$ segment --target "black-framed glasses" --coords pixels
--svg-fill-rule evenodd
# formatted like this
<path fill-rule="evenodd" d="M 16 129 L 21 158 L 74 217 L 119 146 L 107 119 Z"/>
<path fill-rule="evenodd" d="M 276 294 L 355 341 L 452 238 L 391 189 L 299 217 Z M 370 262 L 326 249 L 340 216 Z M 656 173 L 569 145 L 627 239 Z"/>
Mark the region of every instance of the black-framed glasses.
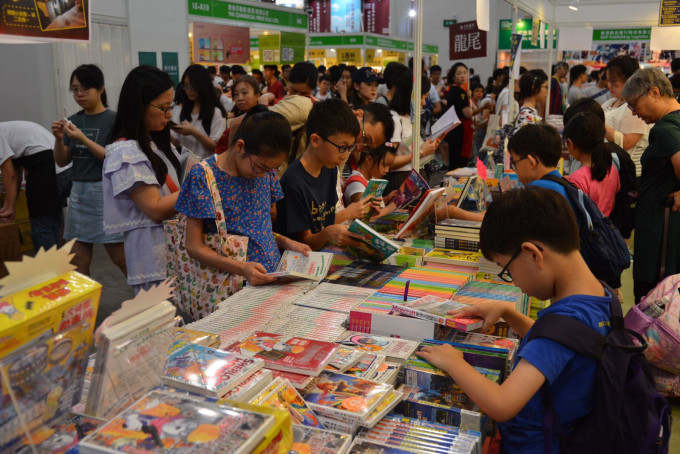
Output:
<path fill-rule="evenodd" d="M 323 140 L 329 143 L 337 148 L 339 153 L 342 154 L 347 153 L 347 152 L 351 153 L 357 149 L 357 143 L 355 142 L 354 144 L 350 145 L 339 145 L 320 135 L 319 135 Z"/>
<path fill-rule="evenodd" d="M 497 276 L 502 280 L 509 283 L 513 283 L 513 279 L 509 271 L 509 267 L 514 260 L 520 255 L 522 251 L 521 245 L 516 252 L 512 255 L 510 259 L 505 266 Z M 542 252 L 543 251 L 542 247 L 534 243 L 531 243 Z"/>
<path fill-rule="evenodd" d="M 533 155 L 528 155 L 526 156 L 521 158 L 517 160 L 516 161 L 511 159 L 510 162 L 510 166 L 512 170 L 516 170 L 517 163 L 528 158 Z"/>
<path fill-rule="evenodd" d="M 164 108 L 151 103 L 149 105 L 159 110 L 165 114 L 172 113 L 172 111 L 176 104 L 174 103 L 169 106 Z"/>

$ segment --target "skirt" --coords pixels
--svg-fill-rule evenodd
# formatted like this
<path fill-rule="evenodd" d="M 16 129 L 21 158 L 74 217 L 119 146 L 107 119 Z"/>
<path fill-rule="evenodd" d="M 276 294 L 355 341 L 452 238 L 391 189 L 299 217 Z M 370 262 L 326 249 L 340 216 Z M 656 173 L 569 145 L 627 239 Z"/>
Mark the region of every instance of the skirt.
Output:
<path fill-rule="evenodd" d="M 103 227 L 103 208 L 104 204 L 102 182 L 98 181 L 93 182 L 73 181 L 64 230 L 64 240 L 76 239 L 81 242 L 99 244 L 123 243 L 123 233 L 105 234 Z"/>

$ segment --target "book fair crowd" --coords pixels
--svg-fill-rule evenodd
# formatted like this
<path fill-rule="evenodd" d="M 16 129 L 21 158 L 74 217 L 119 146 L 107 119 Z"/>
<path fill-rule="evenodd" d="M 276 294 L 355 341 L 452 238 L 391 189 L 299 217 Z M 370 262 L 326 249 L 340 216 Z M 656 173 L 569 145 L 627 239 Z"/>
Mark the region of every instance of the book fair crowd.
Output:
<path fill-rule="evenodd" d="M 0 282 L 0 444 L 2 452 L 128 452 L 429 453 L 668 452 L 671 425 L 668 398 L 680 395 L 680 58 L 672 61 L 670 76 L 629 56 L 616 56 L 599 70 L 558 61 L 550 73 L 522 68 L 514 81 L 507 67 L 497 69 L 485 80 L 460 61 L 445 71 L 436 64 L 414 75 L 413 64 L 390 63 L 381 71 L 344 65 L 327 68 L 306 62 L 247 71 L 243 66 L 188 66 L 177 84 L 162 70 L 144 65 L 132 69 L 123 82 L 116 107 L 108 105 L 105 75 L 97 65 L 83 64 L 70 73 L 69 90 L 80 109 L 53 121 L 50 131 L 28 120 L 0 122 L 0 168 L 3 186 L 0 223 L 14 223 L 20 194 L 25 196 L 36 259 L 27 257 Z M 136 295 L 93 332 L 101 286 L 91 278 L 94 245 L 102 245 Z M 73 266 L 36 282 L 28 266 L 49 257 Z M 633 295 L 622 292 L 621 274 L 632 265 Z M 420 137 L 414 140 L 414 109 L 420 110 Z M 56 251 L 63 245 L 73 254 L 66 259 Z M 625 314 L 621 302 L 634 306 Z"/>

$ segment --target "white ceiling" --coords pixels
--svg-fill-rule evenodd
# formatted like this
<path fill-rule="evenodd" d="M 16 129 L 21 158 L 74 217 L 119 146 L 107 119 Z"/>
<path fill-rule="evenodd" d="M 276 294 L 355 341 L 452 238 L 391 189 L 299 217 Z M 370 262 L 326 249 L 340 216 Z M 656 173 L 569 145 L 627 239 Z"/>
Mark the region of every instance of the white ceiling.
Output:
<path fill-rule="evenodd" d="M 629 3 L 641 4 L 645 4 L 650 3 L 659 4 L 659 0 L 578 0 L 578 3 L 591 6 L 602 5 L 613 5 Z M 548 0 L 552 5 L 559 6 L 567 6 L 571 4 L 573 0 Z"/>

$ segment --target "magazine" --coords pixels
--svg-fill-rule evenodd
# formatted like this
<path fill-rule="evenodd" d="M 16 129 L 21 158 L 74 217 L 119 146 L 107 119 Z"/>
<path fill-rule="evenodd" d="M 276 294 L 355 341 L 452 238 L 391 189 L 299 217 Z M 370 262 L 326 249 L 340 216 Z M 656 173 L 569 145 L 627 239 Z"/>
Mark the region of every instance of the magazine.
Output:
<path fill-rule="evenodd" d="M 329 270 L 333 256 L 333 253 L 313 252 L 309 252 L 307 257 L 301 253 L 285 250 L 275 272 L 268 273 L 268 275 L 277 278 L 277 281 L 285 281 L 299 279 L 307 279 L 319 281 L 325 278 Z"/>

